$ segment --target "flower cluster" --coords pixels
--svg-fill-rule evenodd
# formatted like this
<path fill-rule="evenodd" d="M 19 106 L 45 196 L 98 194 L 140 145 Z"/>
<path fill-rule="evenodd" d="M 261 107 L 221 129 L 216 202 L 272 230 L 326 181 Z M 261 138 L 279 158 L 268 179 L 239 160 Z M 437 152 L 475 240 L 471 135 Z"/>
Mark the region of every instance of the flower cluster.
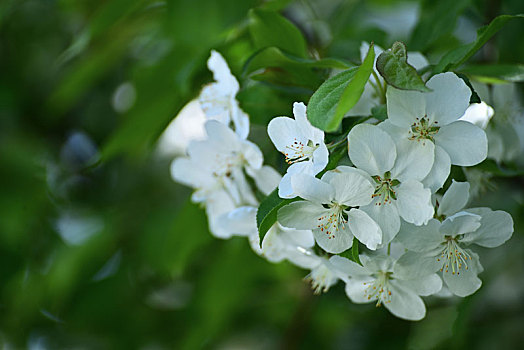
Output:
<path fill-rule="evenodd" d="M 386 100 L 387 118 L 382 121 L 370 119 L 365 123 L 357 123 L 337 142 L 325 143 L 325 133 L 308 122 L 306 105 L 298 101 L 293 106 L 293 117 L 275 117 L 268 124 L 268 135 L 289 166 L 283 177 L 264 163 L 260 149 L 248 139 L 249 119 L 236 100 L 239 84 L 220 55 L 213 51 L 208 62 L 216 81 L 204 87 L 198 100 L 206 118 L 204 138 L 190 142 L 185 157 L 175 159 L 171 171 L 174 179 L 193 188 L 193 201 L 205 205 L 211 233 L 222 239 L 235 235 L 248 237 L 255 252 L 272 262 L 288 261 L 311 271 L 308 277 L 316 293 L 325 292 L 339 280 L 344 281 L 347 298 L 356 303 L 376 302 L 398 317 L 409 320 L 421 320 L 425 315 L 426 309 L 422 298 L 446 290 L 462 298 L 473 293 L 482 286 L 478 274 L 483 271 L 474 245 L 492 248 L 507 242 L 513 232 L 513 221 L 508 213 L 487 208 L 468 208 L 470 183 L 453 181 L 446 187 L 452 165 L 466 167 L 478 164 L 488 157 L 488 138 L 484 130 L 494 112 L 485 105 L 469 105 L 471 90 L 462 79 L 450 72 L 434 75 L 425 83 L 430 92 L 401 90 L 386 84 L 375 71 L 367 89 L 381 90 Z M 257 193 L 268 195 L 277 187 L 278 197 L 287 200 L 278 210 L 277 218 L 260 243 L 256 215 L 260 202 Z M 347 147 L 347 160 L 328 166 L 331 151 L 340 146 Z M 362 99 L 357 106 L 360 115 L 371 115 L 372 104 Z M 419 66 L 427 65 L 427 61 L 420 55 Z"/>

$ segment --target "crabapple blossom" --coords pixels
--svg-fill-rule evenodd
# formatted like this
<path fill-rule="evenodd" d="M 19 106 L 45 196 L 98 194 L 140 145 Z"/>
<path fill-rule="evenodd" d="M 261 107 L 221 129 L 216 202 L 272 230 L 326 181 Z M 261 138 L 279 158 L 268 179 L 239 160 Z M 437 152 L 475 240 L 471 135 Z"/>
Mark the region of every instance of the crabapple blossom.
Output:
<path fill-rule="evenodd" d="M 345 291 L 350 300 L 356 303 L 366 303 L 376 301 L 377 306 L 383 306 L 396 316 L 408 320 L 419 320 L 425 317 L 426 310 L 425 305 L 420 296 L 427 296 L 438 292 L 442 286 L 442 280 L 434 273 L 427 273 L 426 275 L 409 277 L 398 275 L 395 270 L 395 262 L 391 257 L 383 255 L 376 255 L 372 256 L 360 255 L 360 259 L 362 266 L 352 261 L 347 260 L 345 263 L 346 270 L 349 270 L 349 278 L 346 283 Z"/>
<path fill-rule="evenodd" d="M 208 84 L 203 88 L 199 97 L 199 101 L 202 109 L 208 118 L 217 120 L 226 125 L 233 124 L 235 131 L 242 139 L 246 139 L 249 132 L 249 117 L 240 107 L 236 99 L 236 95 L 239 90 L 239 83 L 232 74 L 224 58 L 217 52 L 213 50 L 207 63 L 209 68 L 213 73 L 215 82 Z"/>
<path fill-rule="evenodd" d="M 295 102 L 293 106 L 294 119 L 286 117 L 278 117 L 274 118 L 269 122 L 268 129 L 268 135 L 278 151 L 284 154 L 287 162 L 290 166 L 279 185 L 279 196 L 282 198 L 291 198 L 297 196 L 292 187 L 292 179 L 295 174 L 304 174 L 315 175 L 324 169 L 328 162 L 328 151 L 324 141 L 324 132 L 317 128 L 312 126 L 306 116 L 306 106 L 302 103 Z"/>
<path fill-rule="evenodd" d="M 361 124 L 354 127 L 348 135 L 348 151 L 350 159 L 357 168 L 365 172 L 371 178 L 374 189 L 371 202 L 359 209 L 365 212 L 379 224 L 382 230 L 383 236 L 382 244 L 387 244 L 393 239 L 400 227 L 400 217 L 407 221 L 416 225 L 426 224 L 433 215 L 434 211 L 431 201 L 431 191 L 423 186 L 421 182 L 431 167 L 431 162 L 424 160 L 418 161 L 417 154 L 411 155 L 406 153 L 412 150 L 404 147 L 405 143 L 396 144 L 388 134 L 377 126 L 366 124 Z"/>
<path fill-rule="evenodd" d="M 453 294 L 464 297 L 473 293 L 481 287 L 481 280 L 476 276 L 483 271 L 478 255 L 468 247 L 473 244 L 491 248 L 499 246 L 509 239 L 513 232 L 513 220 L 508 213 L 501 211 L 493 211 L 488 208 L 475 208 L 459 212 L 447 218 L 442 222 L 433 219 L 425 226 L 421 228 L 404 222 L 397 238 L 409 251 L 398 260 L 400 274 L 414 276 L 426 273 L 440 271 L 447 286 Z"/>
<path fill-rule="evenodd" d="M 467 85 L 462 80 L 451 72 L 434 75 L 425 85 L 433 91 L 424 93 L 416 91 L 410 91 L 400 90 L 390 86 L 387 90 L 387 105 L 388 119 L 379 125 L 390 134 L 397 144 L 404 150 L 403 154 L 417 154 L 417 159 L 421 160 L 433 158 L 433 165 L 423 182 L 428 187 L 434 192 L 442 186 L 449 174 L 451 164 L 465 166 L 471 166 L 479 163 L 485 159 L 487 154 L 487 139 L 484 131 L 479 127 L 468 122 L 458 120 L 464 113 L 468 106 L 471 93 Z"/>
<path fill-rule="evenodd" d="M 299 196 L 305 200 L 291 203 L 281 208 L 278 213 L 278 221 L 284 226 L 302 230 L 312 230 L 317 244 L 326 251 L 330 253 L 340 253 L 350 248 L 354 237 L 364 244 L 370 249 L 374 250 L 382 242 L 382 232 L 377 223 L 367 214 L 356 207 L 371 203 L 373 190 L 370 180 L 358 172 L 342 172 L 334 170 L 326 172 L 320 179 L 304 174 L 298 174 L 293 177 L 293 187 Z"/>
<path fill-rule="evenodd" d="M 205 200 L 211 192 L 226 188 L 237 205 L 247 204 L 252 205 L 258 204 L 250 189 L 243 171 L 245 169 L 251 172 L 261 169 L 263 160 L 261 152 L 255 144 L 241 138 L 225 125 L 215 120 L 206 122 L 207 139 L 200 141 L 192 141 L 187 148 L 188 158 L 176 158 L 171 167 L 173 179 L 196 189 L 193 199 L 200 202 Z"/>

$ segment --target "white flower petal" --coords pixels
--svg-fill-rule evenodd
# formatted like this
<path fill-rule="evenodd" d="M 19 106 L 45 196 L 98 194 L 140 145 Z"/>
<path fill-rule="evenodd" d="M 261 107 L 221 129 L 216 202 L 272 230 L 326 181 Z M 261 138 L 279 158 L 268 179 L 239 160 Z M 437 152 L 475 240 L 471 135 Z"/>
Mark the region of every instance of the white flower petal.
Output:
<path fill-rule="evenodd" d="M 348 224 L 351 231 L 354 236 L 369 249 L 375 250 L 382 241 L 382 232 L 378 224 L 367 214 L 363 211 L 359 209 L 351 209 L 348 213 Z"/>
<path fill-rule="evenodd" d="M 433 273 L 420 278 L 414 279 L 403 280 L 398 282 L 414 291 L 417 295 L 424 296 L 428 296 L 437 293 L 441 290 L 443 284 L 441 278 L 437 274 Z"/>
<path fill-rule="evenodd" d="M 499 246 L 511 238 L 514 231 L 514 224 L 511 215 L 503 211 L 493 211 L 488 208 L 474 208 L 465 210 L 470 213 L 476 214 L 481 216 L 480 227 L 472 233 L 466 234 L 460 242 L 470 242 L 485 247 L 491 248 Z"/>
<path fill-rule="evenodd" d="M 391 293 L 391 301 L 383 305 L 394 315 L 400 318 L 407 320 L 415 321 L 423 319 L 425 317 L 426 309 L 424 303 L 420 297 L 407 287 L 395 280 L 389 282 Z"/>
<path fill-rule="evenodd" d="M 471 166 L 480 163 L 486 158 L 488 149 L 487 138 L 485 132 L 478 127 L 468 122 L 462 121 L 457 121 L 448 125 L 441 127 L 439 131 L 434 137 L 435 143 L 443 148 L 447 152 L 450 157 L 452 165 Z"/>
<path fill-rule="evenodd" d="M 433 217 L 434 211 L 431 201 L 431 191 L 423 187 L 421 183 L 415 180 L 407 180 L 400 184 L 397 189 L 397 200 L 396 202 L 399 213 L 402 218 L 409 223 L 417 225 L 422 225 L 427 223 Z"/>
<path fill-rule="evenodd" d="M 369 287 L 370 283 L 373 283 L 374 278 L 370 276 L 364 277 L 365 276 L 359 277 L 357 278 L 351 278 L 346 284 L 345 290 L 346 294 L 352 302 L 360 304 L 367 303 L 376 300 L 376 296 L 373 298 L 368 299 L 368 296 L 366 292 Z"/>
<path fill-rule="evenodd" d="M 221 226 L 217 226 L 218 220 L 222 215 L 231 211 L 235 209 L 235 204 L 232 199 L 226 191 L 221 190 L 212 192 L 206 199 L 206 212 L 208 219 L 208 224 L 211 234 L 218 238 L 226 239 L 231 237 L 233 233 L 228 229 L 224 230 Z"/>
<path fill-rule="evenodd" d="M 468 261 L 468 269 L 461 268 L 459 273 L 455 273 L 450 269 L 442 272 L 443 279 L 446 284 L 452 293 L 461 297 L 465 297 L 472 294 L 480 288 L 482 281 L 476 275 L 481 271 L 478 271 L 477 265 L 481 266 L 478 260 L 478 255 L 468 250 L 468 254 L 473 258 Z"/>
<path fill-rule="evenodd" d="M 247 165 L 253 169 L 261 169 L 263 162 L 263 155 L 261 151 L 257 145 L 247 140 L 242 140 L 239 147 L 242 147 L 242 153 L 244 158 L 247 163 Z"/>
<path fill-rule="evenodd" d="M 216 181 L 212 174 L 205 169 L 201 167 L 201 164 L 194 162 L 190 159 L 186 158 L 176 158 L 171 164 L 170 169 L 172 178 L 178 182 L 196 189 L 201 188 L 209 188 L 215 185 Z"/>
<path fill-rule="evenodd" d="M 388 118 L 390 122 L 399 127 L 406 128 L 410 128 L 417 118 L 422 118 L 426 113 L 426 101 L 423 93 L 416 91 L 399 90 L 389 85 L 386 93 Z"/>
<path fill-rule="evenodd" d="M 230 95 L 235 96 L 238 91 L 239 85 L 236 79 L 232 74 L 225 60 L 221 54 L 216 51 L 212 50 L 211 55 L 207 63 L 208 67 L 213 73 L 214 79 L 218 82 L 222 84 L 227 89 L 227 93 L 232 94 Z"/>
<path fill-rule="evenodd" d="M 296 265 L 305 268 L 310 268 L 317 265 L 316 257 L 313 252 L 308 249 L 314 245 L 314 238 L 311 230 L 300 230 L 288 229 L 283 227 L 276 222 L 267 232 L 262 242 L 262 255 L 267 258 L 270 262 L 279 262 L 287 258 Z"/>
<path fill-rule="evenodd" d="M 470 184 L 467 182 L 458 182 L 453 179 L 451 184 L 442 198 L 436 213 L 440 216 L 441 215 L 449 216 L 458 212 L 465 207 L 469 199 L 469 194 Z"/>
<path fill-rule="evenodd" d="M 395 144 L 393 140 L 386 132 L 375 126 L 368 124 L 360 124 L 353 127 L 348 136 L 348 152 L 351 160 L 355 166 L 366 171 L 371 175 L 382 175 L 393 167 L 397 154 Z"/>
<path fill-rule="evenodd" d="M 318 174 L 321 171 L 325 168 L 328 163 L 329 159 L 329 152 L 324 142 L 321 142 L 318 147 L 313 153 L 311 161 L 312 163 L 311 174 L 314 175 Z"/>
<path fill-rule="evenodd" d="M 327 172 L 326 174 L 330 173 L 328 182 L 323 176 L 322 180 L 330 184 L 335 190 L 334 200 L 338 203 L 354 207 L 368 204 L 371 202 L 374 191 L 374 187 L 372 186 L 367 178 L 357 173 L 343 172 L 340 173 L 336 172 Z"/>
<path fill-rule="evenodd" d="M 434 91 L 423 94 L 426 100 L 426 113 L 429 118 L 430 124 L 434 121 L 438 121 L 438 126 L 444 126 L 459 119 L 465 112 L 469 105 L 471 91 L 462 79 L 458 78 L 454 73 L 448 72 L 433 76 L 427 83 L 426 86 Z"/>
<path fill-rule="evenodd" d="M 322 177 L 323 181 L 329 182 L 331 176 L 336 174 L 339 173 L 347 173 L 358 174 L 362 176 L 367 179 L 368 182 L 374 187 L 375 183 L 371 177 L 366 171 L 353 167 L 341 165 L 338 165 L 334 170 L 326 172 Z"/>
<path fill-rule="evenodd" d="M 395 143 L 397 151 L 397 157 L 394 165 L 391 171 L 393 177 L 401 181 L 407 179 L 422 180 L 428 174 L 434 163 L 434 144 L 428 140 L 424 142 L 409 139 L 408 129 L 404 129 L 397 126 L 387 120 L 377 125 L 378 127 L 385 131 L 391 136 Z"/>
<path fill-rule="evenodd" d="M 395 276 L 404 279 L 422 278 L 438 271 L 442 267 L 442 263 L 438 261 L 433 252 L 427 253 L 419 253 L 411 251 L 408 251 L 397 260 L 394 267 Z"/>
<path fill-rule="evenodd" d="M 360 276 L 363 277 L 369 275 L 368 271 L 360 265 L 346 258 L 335 255 L 329 259 L 330 263 L 338 270 L 342 272 L 347 276 L 356 277 Z"/>
<path fill-rule="evenodd" d="M 288 117 L 276 117 L 271 120 L 268 125 L 268 134 L 271 140 L 279 152 L 283 153 L 284 155 L 290 152 L 289 148 L 295 141 L 298 142 L 307 143 L 307 140 L 305 136 L 298 133 L 296 121 Z"/>
<path fill-rule="evenodd" d="M 364 268 L 368 270 L 372 275 L 378 271 L 390 271 L 393 267 L 394 263 L 393 259 L 389 256 L 378 253 L 379 254 L 368 254 L 370 255 L 362 254 L 358 256 Z"/>
<path fill-rule="evenodd" d="M 417 226 L 404 222 L 401 223 L 401 227 L 396 239 L 408 249 L 417 252 L 428 252 L 439 246 L 444 240 L 444 235 L 439 232 L 440 222 L 435 219 L 430 219 L 427 225 L 421 226 Z"/>
<path fill-rule="evenodd" d="M 329 253 L 338 254 L 343 252 L 352 247 L 353 236 L 348 227 L 348 225 L 338 227 L 340 228 L 337 231 L 328 233 L 324 230 L 317 229 L 313 230 L 314 237 L 318 245 L 324 250 Z"/>
<path fill-rule="evenodd" d="M 281 239 L 279 233 L 278 225 L 276 222 L 266 233 L 262 241 L 261 247 L 262 249 L 262 254 L 268 261 L 276 263 L 281 261 L 286 258 L 286 248 Z"/>
<path fill-rule="evenodd" d="M 463 116 L 459 120 L 467 121 L 485 130 L 488 124 L 488 123 L 493 116 L 494 112 L 493 108 L 482 101 L 482 102 L 478 103 L 474 103 L 469 106 Z"/>
<path fill-rule="evenodd" d="M 238 103 L 235 99 L 233 102 L 232 112 L 231 110 L 233 124 L 235 128 L 235 132 L 238 134 L 241 139 L 246 139 L 249 133 L 250 123 L 249 117 L 238 105 Z"/>
<path fill-rule="evenodd" d="M 263 194 L 268 195 L 278 186 L 282 178 L 280 174 L 276 170 L 270 166 L 264 164 L 260 169 L 256 170 L 249 168 L 246 169 L 248 173 L 253 179 L 256 185 L 260 190 Z"/>
<path fill-rule="evenodd" d="M 293 105 L 293 112 L 296 122 L 297 132 L 315 143 L 324 143 L 324 132 L 321 130 L 311 125 L 311 124 L 307 118 L 306 110 L 306 106 L 301 102 L 295 102 Z"/>
<path fill-rule="evenodd" d="M 294 174 L 291 179 L 291 182 L 294 193 L 303 198 L 304 199 L 317 203 L 329 204 L 334 197 L 336 192 L 333 186 L 325 182 L 310 175 L 302 174 Z"/>
<path fill-rule="evenodd" d="M 442 224 L 440 228 L 440 232 L 445 235 L 454 236 L 463 234 L 473 232 L 478 229 L 481 225 L 481 216 L 465 212 L 460 212 L 447 218 Z"/>
<path fill-rule="evenodd" d="M 378 224 L 381 229 L 382 233 L 382 241 L 381 246 L 384 246 L 393 240 L 393 239 L 398 233 L 401 226 L 400 219 L 398 212 L 397 207 L 391 203 L 386 203 L 382 205 L 375 205 L 380 200 L 376 199 L 368 205 L 359 208 L 365 212 Z"/>
<path fill-rule="evenodd" d="M 422 181 L 424 187 L 428 188 L 434 193 L 443 186 L 448 177 L 450 173 L 451 167 L 451 161 L 449 156 L 445 150 L 441 147 L 435 144 L 435 154 L 433 166 L 428 174 Z"/>
<path fill-rule="evenodd" d="M 392 177 L 402 181 L 409 179 L 420 181 L 426 177 L 432 168 L 435 160 L 435 145 L 430 140 L 422 141 L 405 139 L 396 139 L 395 142 L 397 150 L 397 158 L 394 166 L 391 170 Z"/>
<path fill-rule="evenodd" d="M 282 225 L 289 228 L 293 228 L 301 230 L 309 230 L 318 227 L 318 218 L 324 215 L 329 211 L 321 205 L 305 201 L 299 201 L 288 204 L 278 210 L 278 222 Z"/>
<path fill-rule="evenodd" d="M 293 190 L 291 182 L 291 178 L 293 175 L 289 173 L 286 173 L 282 178 L 279 184 L 278 189 L 278 194 L 280 198 L 291 198 L 296 197 L 296 195 Z"/>
<path fill-rule="evenodd" d="M 411 65 L 416 69 L 418 70 L 423 68 L 429 65 L 429 63 L 425 56 L 423 55 L 419 52 L 408 52 L 407 55 L 407 62 Z"/>
<path fill-rule="evenodd" d="M 215 228 L 215 234 L 221 237 L 226 237 L 234 235 L 243 236 L 249 236 L 253 234 L 258 234 L 258 231 L 256 223 L 256 215 L 257 209 L 256 207 L 244 206 L 245 207 L 240 207 L 219 216 L 216 221 Z"/>

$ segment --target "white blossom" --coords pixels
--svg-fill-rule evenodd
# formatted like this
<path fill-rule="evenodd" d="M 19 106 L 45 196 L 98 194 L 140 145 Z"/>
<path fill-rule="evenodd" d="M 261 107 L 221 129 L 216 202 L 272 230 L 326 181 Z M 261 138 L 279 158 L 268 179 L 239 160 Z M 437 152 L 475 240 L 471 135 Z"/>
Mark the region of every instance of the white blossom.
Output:
<path fill-rule="evenodd" d="M 423 186 L 420 181 L 424 178 L 431 167 L 431 154 L 426 156 L 430 159 L 418 158 L 424 156 L 409 148 L 403 143 L 396 144 L 388 134 L 377 126 L 366 124 L 361 124 L 354 127 L 348 135 L 348 153 L 353 164 L 359 169 L 367 173 L 373 180 L 372 184 L 374 188 L 371 203 L 360 208 L 380 225 L 383 235 L 382 245 L 389 243 L 394 237 L 400 228 L 400 217 L 407 221 L 416 225 L 421 225 L 427 223 L 429 219 L 433 217 L 434 209 L 431 202 L 431 191 Z"/>
<path fill-rule="evenodd" d="M 314 254 L 311 250 L 315 243 L 311 230 L 297 230 L 284 227 L 277 222 L 267 231 L 261 244 L 262 250 L 262 255 L 270 261 L 276 263 L 287 259 L 295 265 L 306 268 L 310 268 L 312 263 L 312 257 Z"/>
<path fill-rule="evenodd" d="M 356 303 L 361 303 L 376 302 L 377 306 L 383 306 L 388 309 L 391 313 L 400 318 L 408 320 L 419 320 L 425 317 L 426 310 L 425 306 L 420 296 L 427 296 L 438 292 L 442 286 L 442 281 L 436 274 L 430 273 L 420 276 L 414 276 L 410 278 L 397 274 L 395 270 L 395 262 L 391 257 L 383 255 L 375 255 L 371 257 L 364 255 L 359 256 L 362 266 L 348 260 L 345 262 L 346 270 L 349 270 L 349 279 L 346 283 L 346 293 L 350 300 Z"/>
<path fill-rule="evenodd" d="M 482 101 L 479 103 L 472 103 L 467 109 L 464 114 L 459 120 L 467 121 L 485 130 L 494 114 L 493 108 L 484 102 Z"/>
<path fill-rule="evenodd" d="M 187 151 L 189 158 L 176 158 L 172 165 L 172 175 L 175 180 L 194 188 L 197 190 L 193 196 L 193 201 L 203 202 L 211 192 L 222 189 L 226 189 L 234 199 L 235 203 L 239 206 L 244 205 L 258 205 L 245 177 L 244 170 L 253 173 L 262 168 L 263 157 L 258 147 L 249 141 L 242 139 L 225 125 L 212 119 L 205 124 L 207 135 L 205 140 L 191 142 Z"/>
<path fill-rule="evenodd" d="M 347 266 L 348 259 L 340 257 L 335 255 L 328 259 L 316 256 L 315 263 L 311 268 L 311 273 L 306 276 L 305 280 L 310 282 L 315 293 L 315 294 L 319 294 L 323 292 L 327 292 L 331 286 L 335 285 L 340 280 L 347 282 L 349 273 L 350 271 Z"/>
<path fill-rule="evenodd" d="M 493 211 L 488 208 L 476 208 L 459 212 L 447 218 L 442 222 L 432 219 L 425 227 L 416 227 L 404 222 L 397 238 L 409 251 L 400 258 L 398 262 L 400 274 L 407 276 L 416 276 L 426 273 L 440 271 L 447 286 L 453 294 L 464 297 L 473 293 L 481 287 L 481 280 L 476 276 L 483 271 L 478 255 L 468 247 L 473 244 L 490 248 L 499 246 L 509 239 L 513 232 L 513 220 L 508 213 L 501 211 Z"/>
<path fill-rule="evenodd" d="M 469 166 L 477 164 L 484 160 L 487 154 L 487 140 L 484 130 L 468 122 L 458 120 L 465 112 L 469 104 L 470 90 L 462 80 L 452 73 L 437 74 L 428 81 L 427 85 L 432 91 L 426 93 L 400 90 L 390 86 L 387 91 L 387 102 L 388 120 L 381 124 L 382 128 L 390 134 L 398 145 L 407 151 L 409 150 L 414 154 L 419 154 L 416 159 L 430 158 L 433 152 L 433 166 L 423 182 L 428 187 L 435 191 L 441 187 L 449 175 L 451 164 L 465 166 Z"/>
<path fill-rule="evenodd" d="M 303 230 L 312 230 L 317 244 L 326 251 L 335 254 L 340 253 L 350 248 L 354 237 L 364 244 L 370 249 L 374 250 L 382 242 L 382 233 L 378 224 L 363 211 L 355 207 L 369 204 L 374 190 L 369 179 L 354 169 L 356 171 L 328 171 L 320 179 L 304 174 L 298 174 L 293 177 L 293 187 L 299 196 L 305 200 L 291 203 L 281 208 L 278 213 L 278 220 L 283 226 Z"/>
<path fill-rule="evenodd" d="M 272 119 L 268 126 L 268 134 L 278 151 L 284 154 L 287 162 L 290 166 L 279 185 L 279 196 L 282 198 L 291 198 L 297 196 L 292 187 L 292 177 L 296 174 L 304 174 L 315 175 L 324 169 L 328 162 L 328 151 L 324 141 L 324 132 L 317 128 L 313 127 L 307 119 L 306 112 L 306 106 L 302 103 L 294 103 L 293 108 L 294 119 L 286 117 L 277 117 Z"/>
<path fill-rule="evenodd" d="M 203 88 L 199 97 L 199 101 L 202 109 L 208 118 L 215 119 L 226 125 L 233 124 L 235 131 L 242 139 L 246 138 L 249 132 L 249 117 L 240 107 L 236 99 L 236 95 L 239 90 L 239 83 L 232 74 L 224 58 L 217 52 L 213 50 L 208 61 L 208 67 L 213 73 L 215 82 L 209 84 Z"/>

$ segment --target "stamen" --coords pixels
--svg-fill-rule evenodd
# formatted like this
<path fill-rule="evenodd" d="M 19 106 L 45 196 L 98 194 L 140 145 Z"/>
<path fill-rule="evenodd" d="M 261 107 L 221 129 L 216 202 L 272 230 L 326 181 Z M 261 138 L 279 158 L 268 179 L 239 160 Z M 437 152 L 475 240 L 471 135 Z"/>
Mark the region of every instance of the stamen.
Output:
<path fill-rule="evenodd" d="M 416 118 L 416 120 L 411 126 L 408 139 L 412 140 L 416 140 L 418 142 L 422 141 L 422 144 L 425 145 L 425 140 L 429 140 L 434 142 L 434 136 L 438 133 L 439 129 L 438 122 L 436 121 L 431 124 L 429 123 L 429 119 L 426 114 L 423 118 Z"/>
<path fill-rule="evenodd" d="M 312 270 L 310 274 L 305 277 L 304 280 L 310 282 L 313 290 L 314 290 L 314 294 L 319 294 L 323 292 L 327 292 L 332 284 L 338 279 L 325 264 L 322 263 L 316 267 Z"/>
<path fill-rule="evenodd" d="M 335 233 L 341 230 L 345 230 L 345 226 L 348 222 L 344 215 L 344 207 L 336 203 L 329 204 L 331 211 L 327 214 L 316 219 L 319 221 L 317 227 L 328 236 L 328 239 L 331 239 L 335 237 Z"/>
<path fill-rule="evenodd" d="M 365 282 L 364 285 L 369 285 L 364 292 L 368 300 L 377 299 L 377 307 L 381 306 L 381 304 L 390 303 L 392 293 L 390 288 L 389 283 L 391 272 L 387 272 L 379 271 L 377 277 L 374 281 L 370 282 Z"/>
<path fill-rule="evenodd" d="M 319 147 L 319 143 L 315 144 L 311 140 L 307 140 L 307 145 L 295 138 L 291 145 L 285 147 L 290 151 L 284 153 L 286 158 L 285 160 L 288 164 L 292 164 L 298 162 L 311 159 L 315 150 Z"/>
<path fill-rule="evenodd" d="M 399 180 L 389 178 L 391 173 L 387 172 L 382 179 L 379 175 L 373 177 L 376 184 L 374 195 L 372 193 L 372 198 L 381 197 L 383 198 L 379 201 L 374 204 L 379 206 L 384 205 L 391 202 L 392 199 L 395 200 L 397 199 L 395 189 L 393 188 L 400 184 Z"/>
<path fill-rule="evenodd" d="M 437 256 L 437 261 L 439 262 L 443 261 L 442 267 L 439 271 L 448 273 L 451 268 L 452 275 L 456 274 L 459 275 L 462 268 L 467 270 L 468 268 L 467 260 L 471 260 L 471 256 L 464 250 L 460 247 L 456 239 L 450 236 L 446 236 L 446 242 L 442 244 L 444 244 L 444 248 L 442 251 L 440 256 Z"/>

